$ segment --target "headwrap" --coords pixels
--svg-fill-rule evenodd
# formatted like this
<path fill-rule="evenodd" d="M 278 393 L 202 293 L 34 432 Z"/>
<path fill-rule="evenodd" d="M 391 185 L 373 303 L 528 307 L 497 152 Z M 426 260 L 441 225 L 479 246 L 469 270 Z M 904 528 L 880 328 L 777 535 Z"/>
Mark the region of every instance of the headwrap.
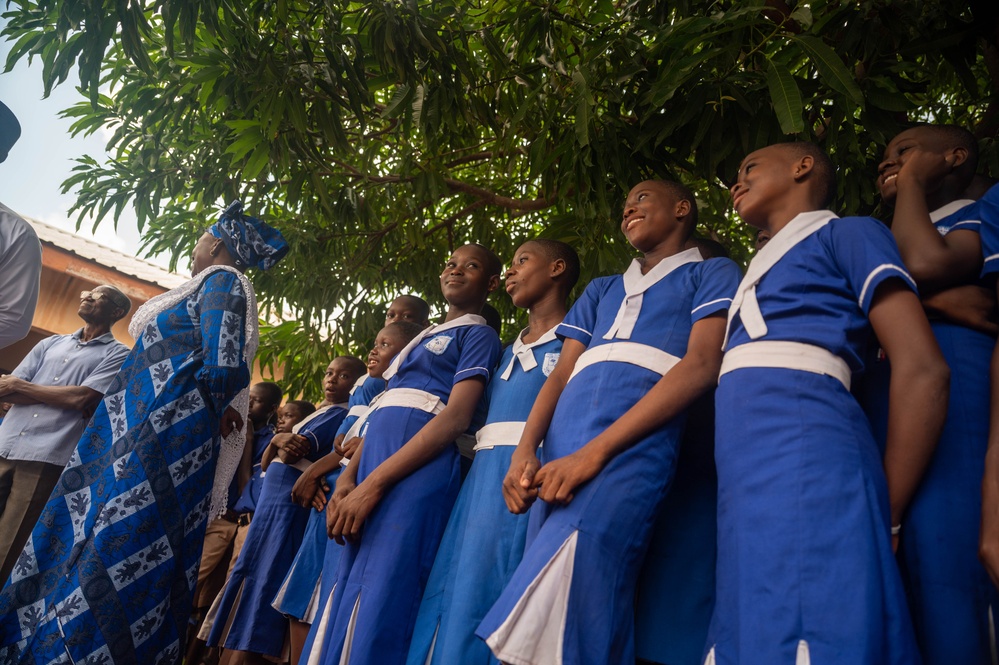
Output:
<path fill-rule="evenodd" d="M 222 240 L 225 246 L 236 262 L 236 267 L 244 269 L 252 265 L 262 270 L 267 270 L 278 262 L 289 251 L 289 246 L 279 231 L 256 218 L 244 215 L 242 203 L 237 200 L 228 206 L 222 213 L 217 223 L 211 226 L 207 231 L 211 235 Z"/>

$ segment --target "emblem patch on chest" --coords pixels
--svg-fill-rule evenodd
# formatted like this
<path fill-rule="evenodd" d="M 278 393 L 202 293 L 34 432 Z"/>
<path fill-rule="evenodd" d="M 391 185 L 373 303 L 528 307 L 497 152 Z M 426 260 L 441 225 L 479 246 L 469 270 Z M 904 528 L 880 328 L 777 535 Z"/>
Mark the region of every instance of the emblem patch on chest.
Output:
<path fill-rule="evenodd" d="M 445 335 L 441 335 L 434 337 L 424 344 L 424 348 L 436 355 L 440 355 L 443 354 L 451 342 L 453 338 Z"/>
<path fill-rule="evenodd" d="M 545 376 L 549 376 L 554 369 L 560 357 L 560 352 L 555 352 L 551 353 L 545 353 L 544 360 L 542 367 L 542 371 Z"/>

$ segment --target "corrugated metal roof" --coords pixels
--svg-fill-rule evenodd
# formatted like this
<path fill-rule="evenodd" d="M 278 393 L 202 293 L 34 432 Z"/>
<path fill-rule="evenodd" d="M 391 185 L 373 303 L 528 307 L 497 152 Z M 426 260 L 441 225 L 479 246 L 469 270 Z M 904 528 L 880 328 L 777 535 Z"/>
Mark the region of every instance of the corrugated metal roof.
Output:
<path fill-rule="evenodd" d="M 182 284 L 190 278 L 169 271 L 153 263 L 105 246 L 76 234 L 31 218 L 25 218 L 32 225 L 41 241 L 50 243 L 66 251 L 150 283 L 158 285 L 166 289 L 172 289 Z"/>

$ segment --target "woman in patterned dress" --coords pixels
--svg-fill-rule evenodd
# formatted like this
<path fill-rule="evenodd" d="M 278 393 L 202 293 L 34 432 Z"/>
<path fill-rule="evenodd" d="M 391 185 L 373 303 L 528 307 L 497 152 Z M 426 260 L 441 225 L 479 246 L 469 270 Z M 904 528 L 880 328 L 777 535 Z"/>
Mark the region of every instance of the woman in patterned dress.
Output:
<path fill-rule="evenodd" d="M 179 664 L 208 516 L 225 507 L 226 493 L 242 449 L 251 367 L 257 344 L 257 314 L 254 291 L 242 272 L 248 267 L 269 268 L 289 249 L 278 231 L 244 214 L 236 201 L 201 238 L 192 253 L 192 280 L 150 301 L 136 312 L 129 330 L 136 343 L 87 428 L 0 596 L 0 663 Z"/>

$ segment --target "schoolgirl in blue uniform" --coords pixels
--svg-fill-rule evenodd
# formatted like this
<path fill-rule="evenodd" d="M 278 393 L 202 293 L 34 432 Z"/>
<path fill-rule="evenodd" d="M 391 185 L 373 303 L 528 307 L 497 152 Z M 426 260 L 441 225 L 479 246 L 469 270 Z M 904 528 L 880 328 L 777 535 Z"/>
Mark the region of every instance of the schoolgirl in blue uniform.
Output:
<path fill-rule="evenodd" d="M 337 357 L 329 364 L 324 382 L 324 392 L 331 405 L 318 410 L 298 425 L 293 435 L 275 435 L 265 457 L 265 478 L 259 501 L 239 557 L 224 588 L 208 641 L 209 646 L 220 646 L 227 650 L 279 657 L 284 653 L 288 621 L 270 605 L 302 541 L 309 512 L 290 500 L 290 492 L 304 468 L 330 450 L 334 436 L 347 411 L 345 402 L 351 387 L 365 367 L 357 358 Z M 278 457 L 269 460 L 275 449 Z"/>
<path fill-rule="evenodd" d="M 333 576 L 336 571 L 342 547 L 327 536 L 326 509 L 327 495 L 341 472 L 341 462 L 345 460 L 342 442 L 353 424 L 363 415 L 371 401 L 385 389 L 386 381 L 381 377 L 392 359 L 414 337 L 422 331 L 420 325 L 406 321 L 399 321 L 385 327 L 377 334 L 374 347 L 368 355 L 367 373 L 360 378 L 350 392 L 347 415 L 340 424 L 332 451 L 306 469 L 296 482 L 291 492 L 293 501 L 306 508 L 312 508 L 301 545 L 284 580 L 271 605 L 290 619 L 290 663 L 298 663 L 305 647 L 311 648 L 312 641 L 308 639 L 315 616 L 328 605 Z M 324 568 L 331 571 L 325 575 L 329 581 L 323 595 L 321 579 Z"/>
<path fill-rule="evenodd" d="M 993 612 L 999 611 L 999 595 L 977 557 L 981 512 L 980 480 L 984 472 L 989 420 L 989 377 L 986 369 L 994 348 L 993 336 L 935 316 L 930 324 L 951 371 L 949 410 L 937 450 L 901 524 L 899 559 L 919 647 L 926 665 L 991 663 L 996 647 Z M 924 295 L 978 283 L 982 262 L 979 205 L 962 197 L 977 167 L 977 140 L 960 127 L 924 125 L 908 129 L 891 140 L 880 165 L 878 181 L 883 201 L 895 207 L 891 227 L 906 266 Z"/>
<path fill-rule="evenodd" d="M 323 663 L 391 665 L 405 661 L 421 596 L 459 485 L 459 460 L 454 440 L 468 428 L 501 352 L 498 336 L 479 314 L 488 294 L 499 285 L 500 262 L 492 252 L 478 245 L 466 245 L 455 250 L 440 278 L 442 291 L 450 306 L 444 323 L 426 330 L 403 350 L 386 373 L 389 388 L 369 415 L 363 444 L 337 482 L 330 507 L 331 536 L 348 541 L 342 555 L 334 591 Z"/>
<path fill-rule="evenodd" d="M 566 300 L 579 275 L 579 258 L 569 245 L 553 240 L 541 239 L 526 242 L 516 251 L 506 276 L 506 289 L 517 307 L 529 310 L 529 325 L 506 350 L 487 390 L 488 414 L 485 425 L 476 433 L 476 453 L 449 520 L 421 605 L 408 658 L 409 665 L 445 664 L 484 665 L 497 662 L 485 644 L 473 632 L 505 586 L 522 557 L 528 516 L 510 514 L 503 499 L 501 485 L 510 464 L 510 459 L 539 390 L 557 362 L 562 344 L 554 330 L 566 314 Z"/>
<path fill-rule="evenodd" d="M 738 266 L 726 259 L 703 260 L 697 248 L 683 250 L 697 221 L 693 196 L 681 184 L 649 180 L 630 190 L 621 227 L 628 241 L 643 254 L 623 275 L 594 279 L 556 330 L 564 344 L 558 364 L 540 392 L 502 486 L 509 509 L 521 513 L 539 496 L 531 510 L 527 549 L 513 577 L 476 632 L 501 662 L 522 664 L 589 663 L 598 664 L 634 662 L 633 632 L 635 583 L 655 518 L 672 476 L 686 407 L 716 381 L 725 314 L 739 278 Z M 543 438 L 543 466 L 539 467 L 536 451 Z"/>
<path fill-rule="evenodd" d="M 709 634 L 706 664 L 738 663 L 909 664 L 920 662 L 891 545 L 892 528 L 904 512 L 935 445 L 945 412 L 948 372 L 888 229 L 872 218 L 839 218 L 823 208 L 835 190 L 834 167 L 817 147 L 805 142 L 769 146 L 744 158 L 732 192 L 734 208 L 746 222 L 771 234 L 771 240 L 753 259 L 731 306 L 725 357 L 716 394 L 716 465 L 718 477 L 718 545 L 716 603 Z M 893 363 L 887 445 L 883 463 L 866 420 L 849 389 L 852 374 L 860 370 L 872 327 Z"/>

